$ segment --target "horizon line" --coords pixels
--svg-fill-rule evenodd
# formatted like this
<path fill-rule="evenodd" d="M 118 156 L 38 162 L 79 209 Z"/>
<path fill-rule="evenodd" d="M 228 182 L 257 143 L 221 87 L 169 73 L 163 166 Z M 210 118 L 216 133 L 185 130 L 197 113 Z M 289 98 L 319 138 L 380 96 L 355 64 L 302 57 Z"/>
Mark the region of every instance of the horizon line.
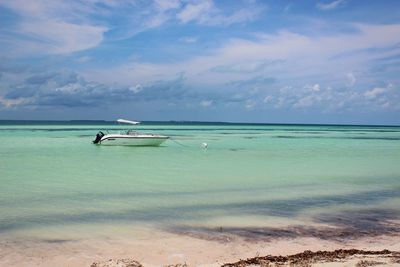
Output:
<path fill-rule="evenodd" d="M 215 121 L 183 120 L 145 120 L 139 122 L 142 123 L 181 123 L 204 124 L 222 124 L 245 125 L 285 125 L 319 126 L 358 126 L 381 127 L 400 127 L 400 124 L 352 124 L 324 123 L 298 123 L 290 122 L 286 123 L 272 122 L 239 122 L 219 121 Z M 13 123 L 34 122 L 41 123 L 48 122 L 52 123 L 71 122 L 95 122 L 112 123 L 116 123 L 116 120 L 103 120 L 87 119 L 65 120 L 53 120 L 37 119 L 0 119 L 0 123 L 9 122 Z"/>

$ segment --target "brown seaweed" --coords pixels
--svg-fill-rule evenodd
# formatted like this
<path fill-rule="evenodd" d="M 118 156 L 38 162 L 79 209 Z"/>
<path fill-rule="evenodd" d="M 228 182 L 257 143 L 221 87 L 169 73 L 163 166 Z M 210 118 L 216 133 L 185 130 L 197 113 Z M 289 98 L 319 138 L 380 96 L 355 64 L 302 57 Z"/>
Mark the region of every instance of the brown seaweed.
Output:
<path fill-rule="evenodd" d="M 285 256 L 275 256 L 271 255 L 260 257 L 256 257 L 243 260 L 233 263 L 226 263 L 220 267 L 241 267 L 258 265 L 259 266 L 270 266 L 271 264 L 278 265 L 310 266 L 312 263 L 321 262 L 332 262 L 342 260 L 355 255 L 366 256 L 376 255 L 383 256 L 391 257 L 395 260 L 400 259 L 400 253 L 387 250 L 375 251 L 370 251 L 354 249 L 338 249 L 340 250 L 328 251 L 318 251 L 314 252 L 307 250 L 303 252 L 291 255 Z"/>

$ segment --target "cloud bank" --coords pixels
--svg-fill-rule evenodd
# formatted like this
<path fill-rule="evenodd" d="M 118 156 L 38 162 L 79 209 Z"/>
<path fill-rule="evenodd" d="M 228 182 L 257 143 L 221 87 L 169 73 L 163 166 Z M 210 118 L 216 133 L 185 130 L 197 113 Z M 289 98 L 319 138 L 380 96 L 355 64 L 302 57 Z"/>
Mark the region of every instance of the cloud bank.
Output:
<path fill-rule="evenodd" d="M 386 122 L 399 122 L 400 98 L 399 93 L 400 76 L 400 19 L 387 12 L 396 8 L 396 3 L 374 3 L 374 9 L 351 0 L 320 1 L 316 4 L 297 2 L 289 5 L 252 0 L 238 1 L 230 5 L 223 2 L 208 0 L 138 1 L 94 0 L 90 1 L 0 0 L 1 23 L 0 36 L 0 118 L 9 118 L 14 113 L 30 115 L 37 112 L 54 108 L 70 113 L 115 107 L 110 113 L 119 116 L 133 106 L 141 106 L 150 113 L 155 109 L 172 119 L 179 119 L 183 114 L 206 120 L 222 118 L 244 118 L 263 122 L 267 114 L 300 122 L 305 114 L 313 118 L 329 115 L 338 118 L 343 115 L 367 119 L 377 113 L 382 114 Z M 362 19 L 353 19 L 358 13 L 363 13 Z"/>

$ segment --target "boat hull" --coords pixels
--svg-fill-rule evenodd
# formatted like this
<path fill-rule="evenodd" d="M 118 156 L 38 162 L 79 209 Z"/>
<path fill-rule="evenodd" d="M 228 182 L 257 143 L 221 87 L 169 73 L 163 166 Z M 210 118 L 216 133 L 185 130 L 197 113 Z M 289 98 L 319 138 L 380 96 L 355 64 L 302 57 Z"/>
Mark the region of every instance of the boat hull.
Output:
<path fill-rule="evenodd" d="M 107 135 L 103 137 L 99 143 L 100 145 L 113 146 L 158 146 L 168 139 L 168 137 L 166 136 L 111 136 Z"/>

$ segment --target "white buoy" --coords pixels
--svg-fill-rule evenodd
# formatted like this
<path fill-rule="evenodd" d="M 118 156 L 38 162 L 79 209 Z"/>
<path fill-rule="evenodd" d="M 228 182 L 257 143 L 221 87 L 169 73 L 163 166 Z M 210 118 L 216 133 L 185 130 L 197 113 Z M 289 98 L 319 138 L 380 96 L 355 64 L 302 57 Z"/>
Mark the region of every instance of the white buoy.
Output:
<path fill-rule="evenodd" d="M 202 148 L 207 149 L 208 148 L 208 144 L 206 143 L 202 143 Z"/>

